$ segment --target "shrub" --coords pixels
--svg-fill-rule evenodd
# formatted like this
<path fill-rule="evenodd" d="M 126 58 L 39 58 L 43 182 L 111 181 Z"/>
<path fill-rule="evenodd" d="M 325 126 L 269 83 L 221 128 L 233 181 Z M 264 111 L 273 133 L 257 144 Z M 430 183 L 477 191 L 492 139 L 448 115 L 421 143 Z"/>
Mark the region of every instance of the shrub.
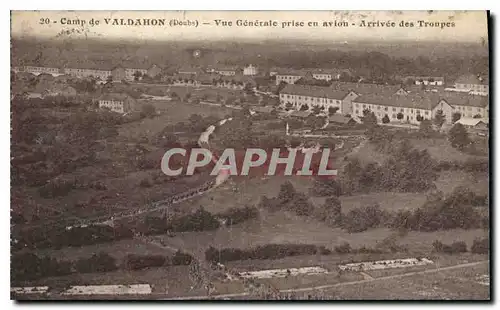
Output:
<path fill-rule="evenodd" d="M 339 183 L 335 180 L 330 178 L 319 178 L 315 179 L 314 185 L 311 189 L 311 193 L 316 196 L 340 196 L 341 192 L 341 188 Z"/>
<path fill-rule="evenodd" d="M 11 276 L 13 280 L 18 281 L 37 279 L 45 277 L 60 276 L 71 274 L 71 262 L 65 261 L 59 261 L 50 257 L 44 257 L 40 258 L 36 255 L 31 253 L 25 253 L 21 254 L 14 254 L 11 258 Z"/>
<path fill-rule="evenodd" d="M 325 202 L 325 204 L 315 209 L 315 215 L 317 219 L 324 222 L 330 226 L 336 226 L 341 224 L 342 220 L 341 208 L 341 204 L 340 200 L 336 197 L 329 197 Z"/>
<path fill-rule="evenodd" d="M 473 242 L 472 246 L 471 247 L 471 251 L 472 253 L 481 254 L 488 254 L 489 252 L 489 239 L 487 238 L 481 238 L 483 239 L 476 238 Z"/>
<path fill-rule="evenodd" d="M 346 254 L 351 253 L 352 249 L 349 243 L 347 242 L 345 242 L 338 246 L 335 246 L 334 248 L 335 252 L 341 254 Z"/>
<path fill-rule="evenodd" d="M 258 205 L 259 208 L 265 209 L 271 211 L 276 211 L 280 209 L 282 207 L 278 198 L 267 198 L 267 196 L 261 196 L 261 199 Z"/>
<path fill-rule="evenodd" d="M 467 248 L 466 243 L 462 241 L 456 242 L 454 242 L 450 245 L 443 244 L 443 243 L 437 240 L 436 239 L 433 243 L 433 248 L 435 252 L 440 252 L 448 254 L 452 254 L 461 253 L 467 252 Z"/>
<path fill-rule="evenodd" d="M 342 215 L 342 228 L 351 233 L 361 232 L 365 231 L 370 228 L 374 228 L 381 224 L 382 217 L 382 212 L 378 204 L 374 204 L 363 208 L 356 208 L 350 211 L 346 214 Z"/>
<path fill-rule="evenodd" d="M 251 219 L 257 218 L 259 214 L 258 208 L 254 207 L 246 206 L 243 208 L 231 208 L 224 212 L 215 216 L 224 220 L 228 226 L 237 224 L 245 221 Z"/>
<path fill-rule="evenodd" d="M 300 244 L 268 244 L 245 250 L 232 248 L 216 249 L 212 247 L 206 250 L 205 255 L 206 260 L 212 262 L 218 262 L 222 263 L 230 261 L 253 259 L 259 260 L 262 259 L 277 259 L 290 256 L 320 254 L 326 255 L 332 252 L 324 247 L 318 247 L 314 245 Z"/>
<path fill-rule="evenodd" d="M 130 254 L 126 256 L 125 263 L 126 268 L 130 270 L 138 270 L 150 267 L 159 267 L 164 266 L 167 260 L 165 256 L 159 255 L 142 255 Z"/>
<path fill-rule="evenodd" d="M 281 204 L 284 204 L 291 201 L 297 193 L 292 183 L 288 181 L 284 182 L 280 187 L 279 195 L 278 193 L 278 198 Z"/>
<path fill-rule="evenodd" d="M 75 266 L 76 270 L 80 273 L 105 272 L 117 270 L 116 259 L 108 254 L 103 252 L 93 255 L 89 258 L 80 259 L 76 261 Z"/>
<path fill-rule="evenodd" d="M 182 251 L 177 251 L 171 259 L 172 266 L 173 265 L 189 265 L 193 261 L 193 257 L 189 254 L 181 252 Z"/>
<path fill-rule="evenodd" d="M 385 124 L 389 123 L 390 121 L 390 120 L 387 114 L 382 118 L 382 122 Z"/>

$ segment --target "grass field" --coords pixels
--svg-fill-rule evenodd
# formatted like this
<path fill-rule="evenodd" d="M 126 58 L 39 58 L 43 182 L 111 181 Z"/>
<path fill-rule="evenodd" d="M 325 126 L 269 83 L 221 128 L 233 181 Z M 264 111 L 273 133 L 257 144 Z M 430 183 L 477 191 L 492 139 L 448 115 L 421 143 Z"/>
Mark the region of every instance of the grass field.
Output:
<path fill-rule="evenodd" d="M 482 264 L 478 266 L 426 274 L 411 275 L 413 276 L 364 283 L 346 286 L 341 286 L 325 291 L 331 294 L 337 299 L 398 299 L 402 300 L 409 299 L 469 300 L 487 300 L 490 298 L 489 291 L 489 286 L 478 283 L 477 277 L 481 275 L 488 275 L 489 271 L 488 264 Z"/>
<path fill-rule="evenodd" d="M 440 139 L 414 139 L 410 140 L 411 144 L 416 148 L 421 150 L 423 149 L 427 149 L 433 159 L 440 161 L 465 161 L 469 159 L 488 159 L 488 156 L 484 156 L 470 155 L 462 152 L 452 147 L 445 137 Z M 374 162 L 381 164 L 386 160 L 388 156 L 377 151 L 372 144 L 366 143 L 358 152 L 356 156 L 361 162 L 363 164 Z"/>
<path fill-rule="evenodd" d="M 50 256 L 59 260 L 70 260 L 74 261 L 80 258 L 87 258 L 97 253 L 104 252 L 112 256 L 118 260 L 122 260 L 127 254 L 148 255 L 170 255 L 174 254 L 174 251 L 158 247 L 137 239 L 130 239 L 126 240 L 122 240 L 111 243 L 99 244 L 80 247 L 70 247 L 57 250 L 49 249 L 35 251 L 38 256 Z"/>
<path fill-rule="evenodd" d="M 449 142 L 445 137 L 441 139 L 412 139 L 411 142 L 414 147 L 418 149 L 427 149 L 433 159 L 440 161 L 465 161 L 469 159 L 487 159 L 489 156 L 479 156 L 466 154 L 452 147 Z M 487 144 L 482 146 L 487 148 Z"/>
<path fill-rule="evenodd" d="M 132 141 L 137 140 L 143 137 L 150 137 L 154 136 L 164 129 L 168 125 L 175 124 L 175 123 L 187 121 L 192 114 L 198 114 L 204 116 L 208 116 L 212 115 L 222 119 L 226 115 L 230 114 L 235 110 L 228 108 L 205 105 L 200 104 L 196 105 L 178 102 L 179 101 L 153 101 L 152 103 L 156 106 L 160 113 L 160 115 L 153 118 L 146 118 L 139 121 L 122 125 L 119 130 L 120 136 L 128 141 Z"/>
<path fill-rule="evenodd" d="M 489 177 L 486 172 L 480 173 L 470 173 L 462 171 L 444 171 L 440 173 L 439 178 L 435 182 L 438 190 L 442 191 L 446 194 L 451 192 L 455 187 L 460 186 L 464 186 L 469 188 L 478 194 L 487 195 L 489 192 Z"/>

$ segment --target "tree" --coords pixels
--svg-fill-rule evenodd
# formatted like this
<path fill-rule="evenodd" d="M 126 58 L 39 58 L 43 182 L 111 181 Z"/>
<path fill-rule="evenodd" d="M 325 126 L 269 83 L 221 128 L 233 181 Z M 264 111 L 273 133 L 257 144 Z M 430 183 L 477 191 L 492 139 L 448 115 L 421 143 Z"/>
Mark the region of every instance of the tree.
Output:
<path fill-rule="evenodd" d="M 276 93 L 276 95 L 279 95 L 282 89 L 286 87 L 287 83 L 283 81 L 281 81 L 277 88 Z"/>
<path fill-rule="evenodd" d="M 315 215 L 317 219 L 324 222 L 328 225 L 333 227 L 341 224 L 342 217 L 341 208 L 341 201 L 336 197 L 329 197 L 322 206 L 318 207 L 315 211 Z"/>
<path fill-rule="evenodd" d="M 419 129 L 420 134 L 424 137 L 427 138 L 431 136 L 433 132 L 432 125 L 431 121 L 425 119 L 421 121 Z"/>
<path fill-rule="evenodd" d="M 305 104 L 301 106 L 300 111 L 305 111 L 309 110 L 309 106 L 306 104 Z"/>
<path fill-rule="evenodd" d="M 385 114 L 385 115 L 382 119 L 382 123 L 386 124 L 390 122 L 390 120 L 387 114 Z"/>
<path fill-rule="evenodd" d="M 149 104 L 144 104 L 141 109 L 141 114 L 143 117 L 147 117 L 151 118 L 156 114 L 156 110 L 154 106 L 155 105 Z"/>
<path fill-rule="evenodd" d="M 404 114 L 400 112 L 396 114 L 398 115 L 396 116 L 398 120 L 402 120 L 404 118 Z"/>
<path fill-rule="evenodd" d="M 285 108 L 288 110 L 293 108 L 293 104 L 289 102 L 287 104 L 286 102 Z"/>
<path fill-rule="evenodd" d="M 462 124 L 458 123 L 457 123 L 450 129 L 448 138 L 450 142 L 452 147 L 462 150 L 463 149 L 470 143 L 470 140 L 467 132 L 465 128 Z"/>
<path fill-rule="evenodd" d="M 436 113 L 434 120 L 434 124 L 438 127 L 440 128 L 444 123 L 445 121 L 445 116 L 443 112 L 443 110 L 438 110 Z"/>
<path fill-rule="evenodd" d="M 293 200 L 292 199 L 296 196 L 297 193 L 292 183 L 288 181 L 287 181 L 280 186 L 280 190 L 278 196 L 279 201 L 283 204 Z"/>
<path fill-rule="evenodd" d="M 313 187 L 311 188 L 311 192 L 313 195 L 320 196 L 340 196 L 341 192 L 341 188 L 339 184 L 336 180 L 329 178 L 316 178 Z"/>
<path fill-rule="evenodd" d="M 336 114 L 339 109 L 338 107 L 329 107 L 328 110 L 329 115 L 332 115 Z"/>
<path fill-rule="evenodd" d="M 420 122 L 425 119 L 420 115 L 417 115 L 416 118 L 417 121 Z"/>
<path fill-rule="evenodd" d="M 477 114 L 472 117 L 475 119 L 482 118 L 482 115 L 481 114 Z"/>
<path fill-rule="evenodd" d="M 109 75 L 106 80 L 106 84 L 112 83 L 113 82 L 113 78 L 112 75 Z"/>
<path fill-rule="evenodd" d="M 314 106 L 312 110 L 313 114 L 317 115 L 318 114 L 322 112 L 320 111 L 322 111 L 320 106 Z"/>
<path fill-rule="evenodd" d="M 363 111 L 363 124 L 368 126 L 371 127 L 377 125 L 377 119 L 374 112 L 369 111 L 371 110 L 366 109 L 364 110 Z"/>
<path fill-rule="evenodd" d="M 454 123 L 460 119 L 461 117 L 461 113 L 457 112 L 456 112 L 452 114 L 452 123 Z"/>
<path fill-rule="evenodd" d="M 136 73 L 135 71 L 133 75 L 134 77 L 134 81 L 139 81 L 142 76 L 142 73 L 140 71 L 136 71 Z"/>

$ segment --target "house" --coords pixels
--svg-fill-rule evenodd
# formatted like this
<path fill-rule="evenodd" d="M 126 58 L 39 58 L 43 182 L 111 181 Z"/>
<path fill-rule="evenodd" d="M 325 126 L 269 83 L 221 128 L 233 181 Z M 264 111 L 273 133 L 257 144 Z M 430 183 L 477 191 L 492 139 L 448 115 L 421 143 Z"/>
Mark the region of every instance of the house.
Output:
<path fill-rule="evenodd" d="M 282 82 L 284 82 L 288 84 L 293 84 L 297 81 L 305 76 L 306 76 L 307 72 L 306 71 L 294 70 L 281 70 L 275 74 L 276 78 L 276 85 L 278 85 Z"/>
<path fill-rule="evenodd" d="M 222 75 L 219 79 L 215 81 L 215 86 L 220 87 L 232 89 L 240 89 L 238 90 L 244 89 L 248 84 L 250 87 L 254 87 L 256 85 L 254 80 L 248 76 L 246 76 L 238 74 L 239 75 L 230 76 L 226 76 Z"/>
<path fill-rule="evenodd" d="M 36 65 L 27 65 L 19 68 L 20 72 L 27 72 L 36 75 L 42 74 L 43 73 L 53 75 L 53 76 L 62 74 L 61 69 L 62 68 L 54 67 L 47 67 Z"/>
<path fill-rule="evenodd" d="M 454 123 L 457 124 L 457 123 L 461 124 L 466 128 L 468 132 L 472 133 L 483 134 L 487 134 L 489 130 L 489 122 L 487 119 L 473 118 L 460 118 L 459 120 Z"/>
<path fill-rule="evenodd" d="M 196 86 L 199 84 L 196 79 L 196 75 L 192 74 L 179 73 L 174 75 L 171 79 L 173 85 L 184 86 Z"/>
<path fill-rule="evenodd" d="M 243 75 L 250 76 L 254 76 L 258 74 L 258 68 L 254 66 L 251 64 L 247 65 L 249 66 L 244 67 L 243 71 Z"/>
<path fill-rule="evenodd" d="M 341 125 L 349 125 L 349 126 L 357 124 L 357 122 L 351 117 L 344 116 L 339 114 L 335 114 L 328 117 L 329 124 L 330 123 Z"/>
<path fill-rule="evenodd" d="M 148 71 L 148 66 L 142 65 L 135 65 L 132 67 L 125 67 L 125 80 L 130 81 L 141 80 L 142 76 L 147 75 Z"/>
<path fill-rule="evenodd" d="M 154 64 L 147 70 L 147 75 L 152 78 L 156 77 L 157 76 L 162 73 L 163 69 L 163 68 L 158 65 Z"/>
<path fill-rule="evenodd" d="M 329 110 L 331 108 L 336 110 L 335 113 L 347 114 L 350 113 L 350 102 L 355 94 L 347 91 L 333 89 L 328 87 L 324 87 L 304 85 L 286 85 L 281 91 L 279 96 L 281 107 L 290 107 L 300 111 L 305 104 L 310 109 L 318 106 L 325 110 Z M 343 101 L 347 98 L 346 102 Z"/>
<path fill-rule="evenodd" d="M 487 78 L 484 78 L 470 74 L 469 75 L 465 75 L 460 77 L 456 80 L 454 85 L 456 89 L 461 90 L 466 90 L 479 93 L 482 94 L 488 94 L 489 92 L 489 83 Z"/>
<path fill-rule="evenodd" d="M 417 76 L 413 78 L 415 82 L 414 81 L 415 85 L 425 85 L 440 86 L 444 85 L 444 77 L 437 77 L 421 76 Z"/>
<path fill-rule="evenodd" d="M 200 70 L 201 69 L 190 67 L 182 67 L 177 70 L 178 75 L 179 74 L 183 74 L 196 75 L 201 73 Z"/>
<path fill-rule="evenodd" d="M 126 113 L 134 110 L 136 106 L 136 102 L 133 98 L 126 94 L 120 93 L 109 93 L 101 96 L 98 100 L 99 108 L 107 108 L 114 112 L 121 113 Z"/>
<path fill-rule="evenodd" d="M 55 84 L 50 88 L 43 91 L 42 94 L 44 97 L 49 96 L 59 96 L 70 97 L 74 97 L 77 95 L 77 91 L 72 87 L 59 84 Z"/>
<path fill-rule="evenodd" d="M 352 116 L 362 118 L 365 110 L 373 112 L 377 118 L 378 122 L 382 122 L 382 119 L 387 115 L 390 123 L 398 122 L 401 123 L 408 123 L 418 125 L 421 120 L 425 119 L 429 120 L 434 118 L 438 110 L 442 110 L 448 122 L 451 122 L 452 107 L 445 101 L 439 99 L 439 97 L 430 95 L 414 94 L 401 95 L 395 94 L 390 95 L 374 94 L 368 94 L 357 97 L 353 102 L 353 111 Z"/>
<path fill-rule="evenodd" d="M 99 80 L 106 81 L 108 77 L 112 75 L 112 69 L 110 65 L 104 64 L 78 64 L 76 65 L 72 65 L 64 68 L 64 74 L 79 78 L 86 78 L 91 77 L 95 78 Z"/>
<path fill-rule="evenodd" d="M 489 97 L 481 96 L 477 95 L 473 95 L 462 93 L 447 93 L 441 96 L 441 97 L 449 103 L 452 107 L 452 113 L 460 113 L 462 118 L 489 118 Z"/>
<path fill-rule="evenodd" d="M 377 93 L 379 94 L 365 94 L 358 97 L 352 101 L 353 113 L 353 117 L 363 117 L 363 110 L 374 112 L 379 122 L 387 115 L 391 123 L 394 122 L 402 122 L 417 125 L 424 119 L 434 119 L 438 111 L 442 111 L 446 123 L 452 123 L 453 114 L 458 113 L 463 117 L 488 117 L 489 113 L 489 104 L 487 98 L 480 96 L 471 96 L 466 94 L 456 93 L 439 94 L 435 93 L 409 93 L 405 95 Z"/>
<path fill-rule="evenodd" d="M 333 69 L 312 69 L 311 71 L 313 79 L 328 81 L 335 80 L 339 80 L 343 72 L 344 71 Z"/>
<path fill-rule="evenodd" d="M 213 72 L 219 74 L 223 76 L 233 76 L 240 72 L 241 71 L 238 67 L 234 66 L 229 66 L 225 67 L 216 67 Z"/>

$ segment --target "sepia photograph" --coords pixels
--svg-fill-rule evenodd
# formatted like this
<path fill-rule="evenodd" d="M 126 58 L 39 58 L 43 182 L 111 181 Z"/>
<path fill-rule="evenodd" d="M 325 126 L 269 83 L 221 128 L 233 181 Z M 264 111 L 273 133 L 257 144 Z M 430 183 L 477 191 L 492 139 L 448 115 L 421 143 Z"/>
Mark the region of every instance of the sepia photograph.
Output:
<path fill-rule="evenodd" d="M 10 11 L 10 299 L 16 301 L 172 300 L 383 301 L 490 301 L 490 134 L 490 11 L 324 11 Z"/>

